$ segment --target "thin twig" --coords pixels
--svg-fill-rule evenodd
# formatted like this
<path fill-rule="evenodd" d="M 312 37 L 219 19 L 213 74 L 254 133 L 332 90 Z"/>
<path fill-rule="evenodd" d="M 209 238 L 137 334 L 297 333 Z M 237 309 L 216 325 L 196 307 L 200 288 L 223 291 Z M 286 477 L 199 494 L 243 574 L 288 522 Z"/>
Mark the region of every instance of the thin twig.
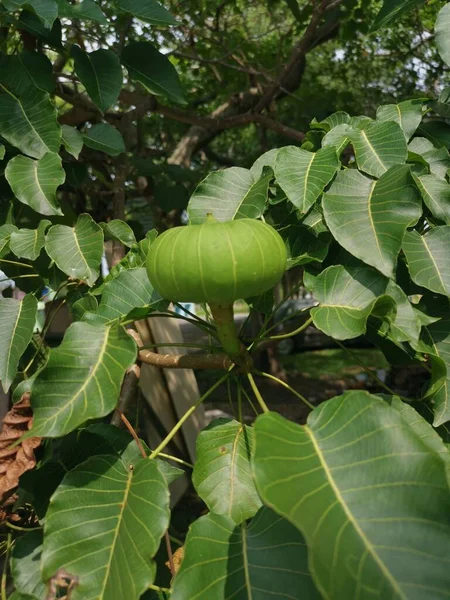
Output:
<path fill-rule="evenodd" d="M 141 441 L 138 436 L 135 430 L 125 415 L 120 411 L 118 411 L 119 414 L 122 421 L 125 425 L 129 432 L 132 436 L 136 443 L 143 458 L 147 458 L 147 455 Z"/>
<path fill-rule="evenodd" d="M 253 377 L 251 373 L 247 373 L 247 377 L 249 381 L 255 396 L 263 412 L 269 412 L 269 408 L 268 408 L 259 391 L 257 387 Z"/>
<path fill-rule="evenodd" d="M 115 412 L 112 417 L 111 424 L 117 427 L 119 427 L 121 421 L 123 421 L 122 416 L 131 400 L 133 399 L 136 393 L 140 376 L 140 368 L 137 364 L 133 364 L 127 372 L 123 382 L 120 395 Z"/>
<path fill-rule="evenodd" d="M 283 386 L 300 399 L 312 410 L 315 408 L 303 395 L 298 392 L 288 384 L 275 376 L 265 372 L 255 371 L 258 375 L 265 377 L 274 381 Z"/>

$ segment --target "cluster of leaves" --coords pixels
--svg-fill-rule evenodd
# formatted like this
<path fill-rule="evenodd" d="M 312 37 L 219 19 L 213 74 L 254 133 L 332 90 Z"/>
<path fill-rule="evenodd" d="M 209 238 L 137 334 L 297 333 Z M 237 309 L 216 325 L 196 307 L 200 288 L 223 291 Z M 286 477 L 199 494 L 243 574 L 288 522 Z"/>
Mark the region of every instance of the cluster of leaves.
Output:
<path fill-rule="evenodd" d="M 312 125 L 301 147 L 289 146 L 264 153 L 250 169 L 234 167 L 209 174 L 196 189 L 187 206 L 190 223 L 201 223 L 209 211 L 218 219 L 264 218 L 279 229 L 289 253 L 288 268 L 303 266 L 303 282 L 318 302 L 310 312 L 314 326 L 339 341 L 365 335 L 380 346 L 392 364 L 416 361 L 431 369 L 429 386 L 418 394 L 413 407 L 398 398 L 351 391 L 312 410 L 306 426 L 293 424 L 273 412 L 260 415 L 252 428 L 234 420 L 216 420 L 199 435 L 192 482 L 210 512 L 193 523 L 186 540 L 182 565 L 168 589 L 157 586 L 155 555 L 170 523 L 170 483 L 183 473 L 154 454 L 145 459 L 131 435 L 101 421 L 115 410 L 125 372 L 136 362 L 137 348 L 124 326 L 168 307 L 149 282 L 144 265 L 155 231 L 138 241 L 128 224 L 118 219 L 98 223 L 85 212 L 69 223 L 56 193 L 84 145 L 115 157 L 125 149 L 120 132 L 105 120 L 82 132 L 57 122 L 57 111 L 49 97 L 55 83 L 47 56 L 37 51 L 5 56 L 0 76 L 0 134 L 4 142 L 4 173 L 15 200 L 0 230 L 0 265 L 27 293 L 23 299 L 0 298 L 0 381 L 16 402 L 30 394 L 34 423 L 21 439 L 43 438 L 46 450 L 36 469 L 21 476 L 17 504 L 31 504 L 37 517 L 36 528 L 15 540 L 11 554 L 12 600 L 41 600 L 66 593 L 72 600 L 134 598 L 170 595 L 175 600 L 222 598 L 399 598 L 447 598 L 450 507 L 448 441 L 450 362 L 450 305 L 450 185 L 448 181 L 450 128 L 445 119 L 450 113 L 446 90 L 436 101 L 414 100 L 379 107 L 375 119 L 338 112 Z M 148 42 L 136 42 L 116 51 L 66 48 L 69 75 L 75 72 L 93 103 L 106 115 L 121 93 L 123 64 L 130 78 L 154 93 L 182 103 L 182 92 L 172 64 Z M 106 20 L 99 6 L 90 0 L 77 4 L 50 1 L 21 4 L 7 0 L 2 17 L 17 33 L 61 50 L 61 27 L 76 28 L 78 19 Z M 41 355 L 42 340 L 33 339 L 38 300 L 45 285 L 53 288 L 69 307 L 73 318 L 61 344 Z M 152 24 L 171 24 L 171 17 L 158 3 L 118 0 L 114 7 Z M 117 240 L 130 250 L 104 279 L 99 274 L 105 239 Z M 436 39 L 443 58 L 448 61 L 450 42 L 445 27 L 450 9 L 446 5 L 437 18 Z M 32 228 L 25 228 L 19 208 L 26 208 Z"/>

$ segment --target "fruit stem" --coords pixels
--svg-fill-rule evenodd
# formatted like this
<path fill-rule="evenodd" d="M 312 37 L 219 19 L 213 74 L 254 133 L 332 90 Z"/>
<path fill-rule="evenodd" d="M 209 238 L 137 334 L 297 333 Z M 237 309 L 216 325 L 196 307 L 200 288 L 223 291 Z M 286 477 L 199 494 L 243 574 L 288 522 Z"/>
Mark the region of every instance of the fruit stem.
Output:
<path fill-rule="evenodd" d="M 223 349 L 233 360 L 239 358 L 241 354 L 241 345 L 237 335 L 234 319 L 233 304 L 221 305 L 216 305 L 210 304 L 209 306 L 215 323 L 218 337 Z"/>

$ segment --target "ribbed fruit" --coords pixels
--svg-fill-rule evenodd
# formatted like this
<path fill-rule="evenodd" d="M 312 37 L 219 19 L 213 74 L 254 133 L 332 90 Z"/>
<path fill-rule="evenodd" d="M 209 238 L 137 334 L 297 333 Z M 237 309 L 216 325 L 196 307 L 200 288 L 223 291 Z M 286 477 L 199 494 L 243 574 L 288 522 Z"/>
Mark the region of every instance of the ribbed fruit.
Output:
<path fill-rule="evenodd" d="M 253 219 L 239 219 L 225 222 L 208 221 L 200 225 L 192 225 L 173 228 L 166 231 L 151 245 L 147 260 L 147 270 L 150 281 L 161 296 L 171 301 L 205 303 L 217 305 L 231 304 L 236 300 L 256 296 L 270 289 L 279 281 L 285 270 L 287 257 L 284 242 L 277 232 L 269 225 Z"/>

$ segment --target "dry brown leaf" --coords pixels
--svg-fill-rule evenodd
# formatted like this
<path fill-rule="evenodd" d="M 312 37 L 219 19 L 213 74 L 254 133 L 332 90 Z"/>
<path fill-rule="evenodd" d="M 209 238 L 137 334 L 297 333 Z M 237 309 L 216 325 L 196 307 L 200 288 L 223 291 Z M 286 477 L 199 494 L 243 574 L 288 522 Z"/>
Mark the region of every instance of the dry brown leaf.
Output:
<path fill-rule="evenodd" d="M 0 434 L 0 497 L 2 504 L 18 484 L 19 478 L 24 472 L 33 468 L 36 465 L 35 450 L 41 443 L 41 438 L 33 437 L 27 439 L 17 446 L 11 449 L 10 445 L 32 428 L 32 412 L 30 402 L 30 394 L 25 392 L 22 396 L 20 401 L 13 406 L 3 419 Z"/>
<path fill-rule="evenodd" d="M 184 546 L 180 546 L 174 553 L 173 556 L 173 562 L 175 574 L 177 573 L 181 565 L 184 555 Z M 164 564 L 170 569 L 170 562 L 168 561 Z"/>

